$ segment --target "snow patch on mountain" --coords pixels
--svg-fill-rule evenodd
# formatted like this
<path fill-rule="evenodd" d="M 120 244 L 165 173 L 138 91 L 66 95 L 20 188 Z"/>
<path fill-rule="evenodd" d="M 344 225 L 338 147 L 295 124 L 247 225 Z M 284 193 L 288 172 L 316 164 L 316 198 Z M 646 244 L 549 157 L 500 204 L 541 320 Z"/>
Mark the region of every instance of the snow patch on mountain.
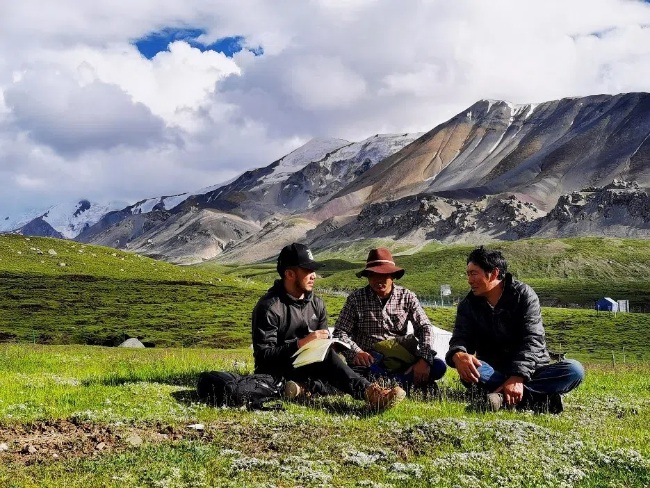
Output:
<path fill-rule="evenodd" d="M 292 174 L 302 169 L 310 163 L 320 161 L 333 152 L 343 147 L 352 144 L 348 141 L 340 139 L 326 139 L 314 138 L 302 146 L 280 159 L 278 165 L 274 168 L 273 172 L 261 178 L 259 184 L 254 188 L 256 189 L 271 185 L 285 180 Z"/>
<path fill-rule="evenodd" d="M 151 198 L 136 203 L 131 209 L 133 214 L 141 214 L 150 212 L 154 210 L 171 210 L 188 198 L 189 194 L 186 193 L 176 195 Z"/>
<path fill-rule="evenodd" d="M 192 196 L 203 195 L 226 186 L 232 183 L 242 176 L 239 173 L 238 175 L 220 183 L 208 186 L 209 187 L 204 187 L 187 195 L 188 196 Z"/>
<path fill-rule="evenodd" d="M 86 199 L 80 199 L 59 204 L 43 209 L 35 209 L 18 216 L 5 218 L 0 224 L 0 232 L 9 232 L 18 230 L 36 219 L 40 218 L 66 238 L 73 239 L 85 228 L 98 222 L 106 213 L 124 208 L 129 203 L 122 201 L 114 201 L 107 203 L 92 202 Z"/>
<path fill-rule="evenodd" d="M 425 133 L 406 133 L 404 134 L 385 134 L 372 136 L 362 141 L 350 144 L 330 154 L 324 162 L 324 166 L 330 167 L 333 162 L 345 160 L 349 160 L 354 163 L 362 162 L 368 159 L 373 165 L 385 158 L 400 150 L 404 147 L 423 135 Z"/>
<path fill-rule="evenodd" d="M 406 133 L 404 134 L 379 134 L 368 138 L 362 141 L 350 144 L 330 154 L 320 165 L 328 170 L 322 174 L 320 185 L 329 185 L 335 182 L 345 184 L 356 177 L 349 173 L 353 172 L 358 173 L 367 171 L 379 162 L 397 152 L 421 136 L 425 133 Z"/>
<path fill-rule="evenodd" d="M 0 233 L 5 232 L 10 232 L 23 226 L 44 214 L 45 209 L 41 208 L 39 209 L 29 209 L 20 214 L 9 216 L 3 216 L 0 221 Z"/>
<path fill-rule="evenodd" d="M 71 239 L 75 237 L 83 230 L 99 221 L 106 213 L 124 208 L 128 203 L 121 201 L 115 201 L 104 203 L 91 202 L 85 199 L 74 202 L 67 202 L 49 208 L 42 216 L 43 220 L 49 224 L 66 238 Z"/>

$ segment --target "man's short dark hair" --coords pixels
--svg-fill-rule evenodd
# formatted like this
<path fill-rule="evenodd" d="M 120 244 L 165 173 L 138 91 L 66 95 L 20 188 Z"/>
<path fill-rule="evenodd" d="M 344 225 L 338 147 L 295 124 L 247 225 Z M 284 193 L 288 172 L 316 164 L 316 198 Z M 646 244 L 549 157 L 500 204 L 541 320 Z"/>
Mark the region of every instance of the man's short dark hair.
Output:
<path fill-rule="evenodd" d="M 507 271 L 507 262 L 501 252 L 497 250 L 490 250 L 483 247 L 485 246 L 480 246 L 472 251 L 467 258 L 467 265 L 471 262 L 479 267 L 487 273 L 492 272 L 495 268 L 499 269 L 498 279 L 503 280 Z"/>

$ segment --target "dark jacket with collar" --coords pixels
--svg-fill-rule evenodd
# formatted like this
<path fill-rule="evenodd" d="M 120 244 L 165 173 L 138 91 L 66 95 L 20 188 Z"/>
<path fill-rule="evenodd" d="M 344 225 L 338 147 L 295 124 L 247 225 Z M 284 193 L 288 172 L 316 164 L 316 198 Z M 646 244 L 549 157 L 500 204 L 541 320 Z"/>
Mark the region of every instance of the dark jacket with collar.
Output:
<path fill-rule="evenodd" d="M 297 340 L 306 336 L 312 331 L 323 329 L 327 329 L 327 316 L 324 301 L 308 292 L 303 299 L 296 299 L 287 294 L 282 281 L 277 279 L 274 284 L 258 302 L 252 313 L 252 331 L 255 367 L 255 372 L 271 374 L 275 376 L 284 376 L 284 372 L 291 369 L 293 360 L 292 356 L 297 350 Z"/>
<path fill-rule="evenodd" d="M 475 296 L 471 291 L 461 302 L 458 307 L 454 329 L 446 359 L 447 364 L 454 368 L 452 357 L 456 352 L 461 351 L 476 355 L 479 360 L 484 360 L 496 370 L 508 376 L 517 375 L 528 381 L 538 367 L 549 363 L 550 359 L 546 346 L 545 335 L 538 298 L 532 287 L 513 279 L 512 274 L 506 274 L 503 293 L 496 306 L 492 308 L 484 297 Z"/>

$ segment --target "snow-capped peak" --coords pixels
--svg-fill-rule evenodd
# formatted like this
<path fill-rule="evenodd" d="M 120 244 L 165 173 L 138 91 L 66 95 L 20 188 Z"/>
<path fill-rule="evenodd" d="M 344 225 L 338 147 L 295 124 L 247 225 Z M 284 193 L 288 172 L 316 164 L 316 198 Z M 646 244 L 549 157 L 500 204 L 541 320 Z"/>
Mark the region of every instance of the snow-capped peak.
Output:
<path fill-rule="evenodd" d="M 86 199 L 82 199 L 75 202 L 66 202 L 49 208 L 42 216 L 43 220 L 46 222 L 65 237 L 71 239 L 75 237 L 85 228 L 94 224 L 100 220 L 106 213 L 124 208 L 128 203 L 121 201 L 113 201 L 105 203 L 92 202 Z"/>
<path fill-rule="evenodd" d="M 13 218 L 8 217 L 0 222 L 0 232 L 7 232 L 19 229 L 34 220 L 40 218 L 65 237 L 71 239 L 75 237 L 85 228 L 94 224 L 108 212 L 124 208 L 128 203 L 121 201 L 113 201 L 106 203 L 93 202 L 87 199 L 79 199 L 55 205 L 45 209 L 35 209 Z"/>

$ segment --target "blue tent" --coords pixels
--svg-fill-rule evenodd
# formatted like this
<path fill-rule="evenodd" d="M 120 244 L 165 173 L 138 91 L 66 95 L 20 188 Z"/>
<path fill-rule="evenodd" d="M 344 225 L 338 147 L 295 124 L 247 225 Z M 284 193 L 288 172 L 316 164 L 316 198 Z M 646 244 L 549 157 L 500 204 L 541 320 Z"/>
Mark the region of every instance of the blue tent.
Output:
<path fill-rule="evenodd" d="M 595 308 L 598 311 L 605 311 L 614 312 L 618 311 L 618 302 L 608 297 L 603 297 L 596 301 Z"/>

